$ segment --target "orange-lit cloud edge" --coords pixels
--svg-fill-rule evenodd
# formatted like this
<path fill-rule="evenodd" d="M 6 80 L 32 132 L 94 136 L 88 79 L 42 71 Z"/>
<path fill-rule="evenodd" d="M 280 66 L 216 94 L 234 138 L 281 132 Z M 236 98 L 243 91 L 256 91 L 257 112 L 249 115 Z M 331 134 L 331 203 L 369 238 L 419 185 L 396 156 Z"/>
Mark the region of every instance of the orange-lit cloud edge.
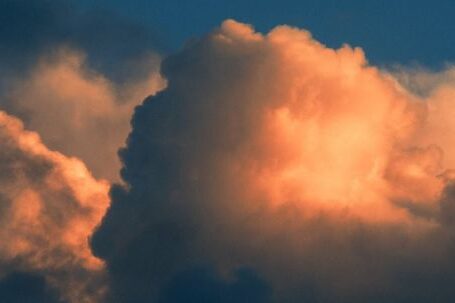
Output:
<path fill-rule="evenodd" d="M 255 33 L 250 26 L 227 20 L 213 39 L 229 51 L 229 47 L 257 48 L 264 50 L 266 60 L 279 61 L 272 65 L 280 69 L 271 71 L 273 81 L 257 84 L 259 90 L 263 84 L 273 88 L 263 88 L 270 93 L 262 101 L 254 100 L 258 112 L 251 115 L 260 122 L 253 126 L 258 128 L 247 143 L 255 155 L 244 154 L 248 160 L 244 165 L 251 165 L 248 169 L 240 168 L 238 173 L 247 172 L 248 195 L 264 195 L 248 199 L 266 201 L 268 205 L 273 207 L 290 202 L 307 214 L 324 212 L 338 217 L 340 211 L 369 222 L 407 222 L 413 224 L 421 220 L 408 209 L 413 206 L 431 209 L 436 212 L 445 187 L 451 180 L 450 168 L 454 163 L 453 153 L 445 153 L 454 149 L 450 139 L 455 129 L 450 118 L 454 109 L 452 96 L 454 89 L 449 85 L 438 87 L 424 100 L 406 89 L 390 74 L 368 65 L 362 50 L 345 45 L 337 50 L 329 49 L 313 39 L 309 32 L 285 26 L 277 27 L 265 36 Z M 228 169 L 235 169 L 235 163 Z"/>
<path fill-rule="evenodd" d="M 57 152 L 51 151 L 43 145 L 37 133 L 24 130 L 21 121 L 0 111 L 0 132 L 2 151 L 0 156 L 2 169 L 1 184 L 2 207 L 5 211 L 2 215 L 0 236 L 2 240 L 0 251 L 0 263 L 6 272 L 11 269 L 28 272 L 42 273 L 50 285 L 60 290 L 62 297 L 70 302 L 95 302 L 104 295 L 103 262 L 92 255 L 88 242 L 88 238 L 99 223 L 109 203 L 108 193 L 109 183 L 95 180 L 82 162 L 75 158 L 69 158 Z M 95 285 L 96 290 L 90 290 Z"/>

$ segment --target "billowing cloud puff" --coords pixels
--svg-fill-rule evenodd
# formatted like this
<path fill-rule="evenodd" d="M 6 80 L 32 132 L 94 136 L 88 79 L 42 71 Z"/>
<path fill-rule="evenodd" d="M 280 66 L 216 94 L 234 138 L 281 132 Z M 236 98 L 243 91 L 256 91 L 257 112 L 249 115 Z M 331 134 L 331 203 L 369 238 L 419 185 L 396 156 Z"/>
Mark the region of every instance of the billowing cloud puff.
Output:
<path fill-rule="evenodd" d="M 425 127 L 419 134 L 419 139 L 421 144 L 436 144 L 442 148 L 444 154 L 443 163 L 446 167 L 455 167 L 455 145 L 453 142 L 453 137 L 455 133 L 455 122 L 452 117 L 455 113 L 454 98 L 455 100 L 455 68 L 452 66 L 447 66 L 444 71 L 435 72 L 429 71 L 423 68 L 411 68 L 401 67 L 393 69 L 393 75 L 411 91 L 425 99 L 429 112 Z"/>
<path fill-rule="evenodd" d="M 152 55 L 147 59 L 143 59 L 145 64 L 150 67 L 149 76 L 121 85 L 111 81 L 101 74 L 88 67 L 82 53 L 67 49 L 61 49 L 54 55 L 44 57 L 38 65 L 32 69 L 28 75 L 15 82 L 8 95 L 9 104 L 7 107 L 9 111 L 23 118 L 27 127 L 39 133 L 46 145 L 67 155 L 75 156 L 83 160 L 97 177 L 106 178 L 110 180 L 118 180 L 118 174 L 120 167 L 117 154 L 118 149 L 123 145 L 130 128 L 129 121 L 134 107 L 144 98 L 160 89 L 164 84 L 156 68 L 159 61 L 156 55 Z"/>
<path fill-rule="evenodd" d="M 95 180 L 81 161 L 75 158 L 69 158 L 57 152 L 51 151 L 43 145 L 37 133 L 24 130 L 22 123 L 17 119 L 0 111 L 0 240 L 0 279 L 12 272 L 21 272 L 32 273 L 43 276 L 48 285 L 57 290 L 61 298 L 68 302 L 86 303 L 99 302 L 105 291 L 103 262 L 92 255 L 88 242 L 94 228 L 98 225 L 109 203 L 108 191 L 109 183 Z"/>
<path fill-rule="evenodd" d="M 430 103 L 406 89 L 392 76 L 368 65 L 361 49 L 344 46 L 336 50 L 330 49 L 314 40 L 308 32 L 284 26 L 277 27 L 266 35 L 256 34 L 250 26 L 228 20 L 218 29 L 163 62 L 162 71 L 169 83 L 166 89 L 145 101 L 135 112 L 127 147 L 121 151 L 123 184 L 111 189 L 112 204 L 92 242 L 95 253 L 107 262 L 112 281 L 111 302 L 182 302 L 169 294 L 184 294 L 188 302 L 445 302 L 454 294 L 451 282 L 455 277 L 453 237 L 453 174 L 444 163 L 447 136 L 437 140 L 435 123 L 444 126 L 433 114 L 442 110 L 439 102 Z M 424 133 L 430 134 L 427 141 L 421 141 Z"/>
<path fill-rule="evenodd" d="M 54 0 L 34 0 L 26 1 L 6 0 L 0 2 L 0 27 L 8 30 L 0 31 L 0 67 L 0 109 L 20 118 L 28 129 L 39 132 L 45 144 L 70 156 L 76 156 L 84 161 L 95 176 L 118 181 L 119 164 L 117 154 L 118 148 L 122 146 L 129 130 L 129 122 L 133 108 L 148 95 L 152 94 L 164 84 L 158 72 L 160 58 L 157 52 L 157 41 L 151 30 L 144 25 L 127 19 L 112 12 L 85 8 L 77 2 Z"/>

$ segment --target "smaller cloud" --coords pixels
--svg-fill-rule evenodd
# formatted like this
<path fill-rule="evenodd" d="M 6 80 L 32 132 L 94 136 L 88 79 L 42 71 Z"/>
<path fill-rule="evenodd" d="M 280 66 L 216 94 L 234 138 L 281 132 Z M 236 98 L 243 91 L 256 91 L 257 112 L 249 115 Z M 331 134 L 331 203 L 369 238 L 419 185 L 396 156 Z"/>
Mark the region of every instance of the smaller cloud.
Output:
<path fill-rule="evenodd" d="M 84 161 L 93 172 L 95 176 L 117 181 L 120 167 L 117 151 L 123 144 L 130 129 L 129 121 L 135 106 L 148 95 L 152 94 L 164 86 L 164 81 L 160 76 L 158 71 L 159 59 L 156 55 L 152 54 L 142 60 L 143 64 L 150 67 L 148 75 L 135 82 L 129 82 L 123 85 L 112 82 L 103 75 L 88 67 L 84 53 L 62 47 L 57 54 L 41 58 L 39 64 L 33 68 L 27 76 L 15 82 L 8 97 L 8 111 L 22 118 L 27 127 L 39 133 L 46 145 L 65 154 L 78 157 Z"/>
<path fill-rule="evenodd" d="M 93 178 L 87 168 L 79 159 L 71 158 L 50 150 L 43 144 L 37 133 L 24 130 L 23 124 L 16 118 L 0 111 L 0 237 L 2 245 L 0 247 L 0 278 L 4 278 L 11 272 L 25 272 L 43 276 L 48 285 L 57 290 L 63 300 L 73 303 L 88 303 L 97 302 L 104 294 L 104 266 L 102 261 L 92 255 L 88 242 L 93 230 L 101 219 L 109 203 L 108 191 L 110 185 L 105 181 L 99 181 Z"/>

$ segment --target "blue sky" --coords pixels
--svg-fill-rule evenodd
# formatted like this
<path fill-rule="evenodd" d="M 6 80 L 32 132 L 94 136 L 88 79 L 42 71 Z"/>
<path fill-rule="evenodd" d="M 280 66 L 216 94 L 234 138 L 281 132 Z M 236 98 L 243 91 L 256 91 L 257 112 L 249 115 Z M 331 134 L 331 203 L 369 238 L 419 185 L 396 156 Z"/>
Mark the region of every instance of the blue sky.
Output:
<path fill-rule="evenodd" d="M 317 1 L 313 0 L 251 1 L 234 0 L 228 1 L 214 1 L 206 0 L 180 1 L 136 0 L 132 1 L 110 0 L 89 1 L 83 0 L 86 6 L 113 10 L 119 14 L 144 24 L 155 32 L 165 51 L 175 51 L 189 38 L 198 36 L 210 30 L 223 20 L 229 18 L 252 24 L 260 31 L 266 31 L 279 24 L 286 24 L 310 30 L 318 40 L 331 47 L 337 47 L 344 43 L 362 47 L 372 63 L 381 65 L 399 63 L 409 65 L 418 64 L 437 69 L 448 62 L 455 61 L 455 24 L 452 20 L 455 9 L 455 2 L 447 0 L 432 1 L 430 6 L 428 1 L 417 1 L 401 0 L 395 1 L 375 0 L 369 1 L 351 0 L 343 1 L 327 0 Z"/>

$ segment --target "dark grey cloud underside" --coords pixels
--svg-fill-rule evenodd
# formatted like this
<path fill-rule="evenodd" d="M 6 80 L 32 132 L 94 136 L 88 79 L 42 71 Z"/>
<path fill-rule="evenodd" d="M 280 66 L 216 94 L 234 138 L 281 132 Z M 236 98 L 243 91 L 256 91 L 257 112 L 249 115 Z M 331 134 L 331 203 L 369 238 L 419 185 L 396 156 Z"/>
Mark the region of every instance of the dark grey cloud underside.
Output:
<path fill-rule="evenodd" d="M 57 294 L 48 289 L 44 280 L 42 277 L 27 273 L 21 273 L 17 272 L 11 274 L 0 280 L 0 297 L 2 303 L 63 303 L 58 298 Z"/>

